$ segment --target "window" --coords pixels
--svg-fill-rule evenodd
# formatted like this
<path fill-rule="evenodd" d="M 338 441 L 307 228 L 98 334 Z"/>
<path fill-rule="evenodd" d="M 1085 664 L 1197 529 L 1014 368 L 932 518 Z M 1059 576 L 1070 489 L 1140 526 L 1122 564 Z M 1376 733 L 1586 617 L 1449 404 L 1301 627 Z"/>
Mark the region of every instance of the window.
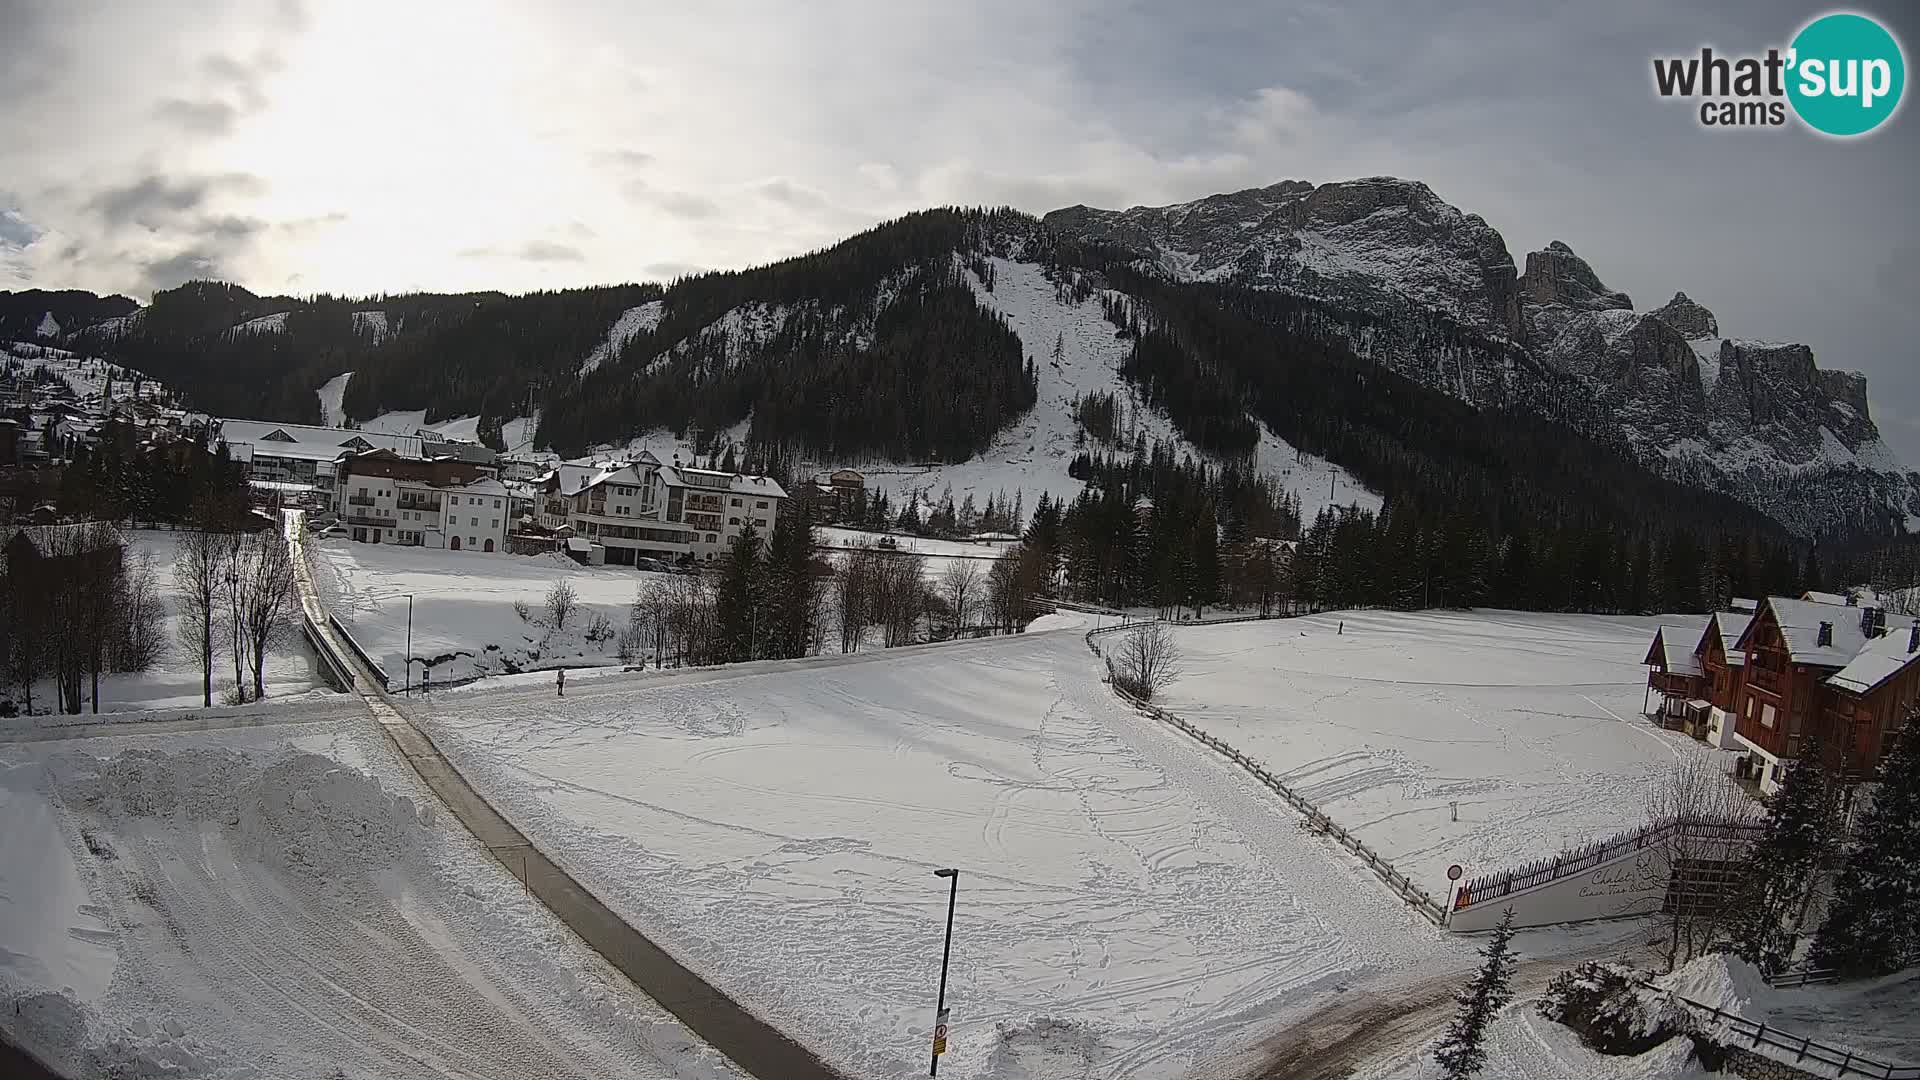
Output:
<path fill-rule="evenodd" d="M 367 495 L 367 488 L 363 486 L 357 488 L 357 495 L 363 497 Z"/>
<path fill-rule="evenodd" d="M 767 527 L 767 521 L 763 518 L 754 519 L 755 526 L 763 529 Z"/>
<path fill-rule="evenodd" d="M 729 526 L 738 526 L 741 520 L 737 517 L 729 517 L 728 522 Z"/>
<path fill-rule="evenodd" d="M 743 504 L 740 498 L 733 498 L 730 502 L 730 506 L 735 507 L 739 507 Z"/>
<path fill-rule="evenodd" d="M 469 547 L 474 546 L 476 542 L 476 538 L 471 536 L 467 537 L 467 543 Z"/>
<path fill-rule="evenodd" d="M 494 499 L 492 503 L 492 508 L 498 510 L 501 506 L 501 501 L 498 499 Z"/>
<path fill-rule="evenodd" d="M 470 526 L 474 527 L 478 526 L 478 517 L 470 517 Z"/>
<path fill-rule="evenodd" d="M 711 544 L 718 542 L 716 534 L 711 533 L 707 533 L 705 537 L 706 543 Z"/>
<path fill-rule="evenodd" d="M 756 509 L 766 509 L 768 504 L 765 500 L 756 501 Z"/>
<path fill-rule="evenodd" d="M 1770 728 L 1774 728 L 1776 721 L 1776 711 L 1773 705 L 1762 705 L 1761 714 L 1761 723 L 1763 727 Z"/>
<path fill-rule="evenodd" d="M 498 530 L 500 522 L 498 518 L 493 518 L 490 523 L 490 528 Z"/>

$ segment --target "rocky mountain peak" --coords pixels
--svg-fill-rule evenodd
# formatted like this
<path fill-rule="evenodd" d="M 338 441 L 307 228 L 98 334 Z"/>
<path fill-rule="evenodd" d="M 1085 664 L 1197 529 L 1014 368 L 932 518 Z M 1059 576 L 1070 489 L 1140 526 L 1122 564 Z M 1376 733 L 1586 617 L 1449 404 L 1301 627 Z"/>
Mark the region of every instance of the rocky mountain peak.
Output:
<path fill-rule="evenodd" d="M 1690 340 L 1720 337 L 1718 323 L 1713 313 L 1687 296 L 1684 292 L 1677 292 L 1666 305 L 1651 312 L 1652 316 L 1678 331 L 1682 336 Z"/>
<path fill-rule="evenodd" d="M 1631 311 L 1633 304 L 1627 294 L 1607 289 L 1587 262 L 1579 256 L 1564 241 L 1554 240 L 1545 249 L 1528 254 L 1520 281 L 1520 291 L 1525 303 L 1540 306 L 1560 305 L 1579 310 L 1593 311 L 1622 309 Z"/>

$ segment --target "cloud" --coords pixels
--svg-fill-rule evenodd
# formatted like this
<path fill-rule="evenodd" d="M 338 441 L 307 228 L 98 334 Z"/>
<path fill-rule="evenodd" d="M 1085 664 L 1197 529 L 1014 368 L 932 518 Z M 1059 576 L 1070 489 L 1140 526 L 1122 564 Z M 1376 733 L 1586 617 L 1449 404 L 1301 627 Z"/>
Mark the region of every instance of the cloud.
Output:
<path fill-rule="evenodd" d="M 633 202 L 655 209 L 673 218 L 698 220 L 716 217 L 721 211 L 720 205 L 708 198 L 691 192 L 659 188 L 644 179 L 633 179 L 622 188 L 626 197 Z"/>
<path fill-rule="evenodd" d="M 224 135 L 231 131 L 239 115 L 239 110 L 227 102 L 214 100 L 194 101 L 178 98 L 170 98 L 157 103 L 154 111 L 157 118 L 173 124 L 190 133 L 206 135 Z"/>
<path fill-rule="evenodd" d="M 512 248 L 482 247 L 463 249 L 458 254 L 463 258 L 498 259 L 511 259 L 534 263 L 569 263 L 584 262 L 587 258 L 583 251 L 570 245 L 549 241 L 533 240 Z"/>
<path fill-rule="evenodd" d="M 198 248 L 190 248 L 167 256 L 148 260 L 141 267 L 141 283 L 145 291 L 155 292 L 173 288 L 189 281 L 219 279 L 225 276 L 223 259 L 220 253 Z"/>
<path fill-rule="evenodd" d="M 184 214 L 202 209 L 211 200 L 222 194 L 249 195 L 264 191 L 265 183 L 258 177 L 243 172 L 173 179 L 158 175 L 147 175 L 129 184 L 102 190 L 87 201 L 87 206 L 111 226 L 135 224 L 153 228 L 176 221 Z"/>
<path fill-rule="evenodd" d="M 642 151 L 627 149 L 617 149 L 597 152 L 590 159 L 594 164 L 622 170 L 636 171 L 651 165 L 655 159 L 653 155 Z"/>
<path fill-rule="evenodd" d="M 9 248 L 22 249 L 33 244 L 44 234 L 44 230 L 27 219 L 17 209 L 0 209 L 0 248 Z"/>
<path fill-rule="evenodd" d="M 647 279 L 670 280 L 681 277 L 692 276 L 708 272 L 710 267 L 689 263 L 667 261 L 648 264 L 641 269 L 643 274 Z"/>

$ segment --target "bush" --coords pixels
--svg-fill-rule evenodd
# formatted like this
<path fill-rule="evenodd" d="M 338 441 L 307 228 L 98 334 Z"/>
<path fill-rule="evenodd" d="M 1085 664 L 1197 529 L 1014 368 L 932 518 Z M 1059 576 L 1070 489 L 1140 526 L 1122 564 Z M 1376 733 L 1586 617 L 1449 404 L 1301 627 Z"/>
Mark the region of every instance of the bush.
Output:
<path fill-rule="evenodd" d="M 612 639 L 615 633 L 611 619 L 603 613 L 593 612 L 588 621 L 584 636 L 588 642 L 597 644 Z"/>
<path fill-rule="evenodd" d="M 512 605 L 515 613 L 522 622 L 529 622 L 531 613 L 529 605 L 525 601 L 519 600 L 515 600 Z"/>
<path fill-rule="evenodd" d="M 1574 1030 L 1588 1048 L 1607 1055 L 1634 1056 L 1647 1052 L 1678 1035 L 1693 1035 L 1696 1026 L 1690 1013 L 1660 993 L 1640 986 L 1632 968 L 1589 960 L 1570 971 L 1561 972 L 1550 982 L 1538 1008 L 1540 1015 Z"/>

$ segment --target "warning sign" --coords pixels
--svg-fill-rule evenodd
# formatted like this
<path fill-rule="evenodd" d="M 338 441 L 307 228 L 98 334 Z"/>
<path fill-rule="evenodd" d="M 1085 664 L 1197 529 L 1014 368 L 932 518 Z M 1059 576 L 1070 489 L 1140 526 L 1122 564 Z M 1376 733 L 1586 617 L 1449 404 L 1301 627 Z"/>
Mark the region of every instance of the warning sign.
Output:
<path fill-rule="evenodd" d="M 943 1008 L 939 1010 L 933 1036 L 932 1051 L 934 1056 L 940 1056 L 946 1051 L 947 1045 L 948 1018 L 950 1010 Z"/>

